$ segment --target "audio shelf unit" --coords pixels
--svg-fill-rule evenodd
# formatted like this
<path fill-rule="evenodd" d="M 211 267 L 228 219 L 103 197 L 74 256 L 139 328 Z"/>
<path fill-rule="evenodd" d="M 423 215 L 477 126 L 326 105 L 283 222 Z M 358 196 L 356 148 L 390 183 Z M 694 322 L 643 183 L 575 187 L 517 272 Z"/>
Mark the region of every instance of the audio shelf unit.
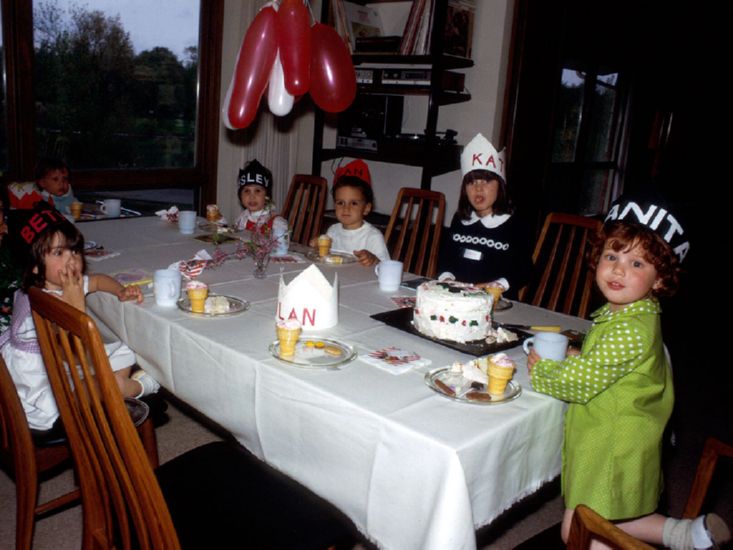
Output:
<path fill-rule="evenodd" d="M 345 156 L 397 164 L 422 167 L 420 188 L 430 190 L 432 177 L 460 168 L 460 145 L 447 145 L 441 143 L 436 131 L 439 110 L 441 106 L 470 101 L 471 95 L 466 92 L 453 92 L 442 89 L 443 72 L 452 69 L 465 69 L 473 66 L 472 59 L 443 54 L 443 35 L 448 7 L 448 0 L 434 0 L 434 10 L 432 20 L 432 38 L 429 55 L 402 55 L 383 53 L 367 54 L 357 53 L 352 56 L 355 67 L 385 68 L 408 65 L 430 70 L 430 84 L 408 86 L 359 83 L 356 94 L 385 94 L 409 96 L 416 95 L 428 96 L 428 103 L 424 139 L 417 141 L 388 141 L 380 144 L 377 151 L 346 148 L 323 148 L 323 134 L 325 115 L 320 109 L 316 109 L 314 130 L 312 174 L 320 175 L 322 162 L 328 160 Z M 330 0 L 323 0 L 321 20 L 328 21 Z M 360 4 L 379 3 L 372 0 L 349 0 Z M 384 2 L 391 2 L 400 0 L 380 0 Z"/>

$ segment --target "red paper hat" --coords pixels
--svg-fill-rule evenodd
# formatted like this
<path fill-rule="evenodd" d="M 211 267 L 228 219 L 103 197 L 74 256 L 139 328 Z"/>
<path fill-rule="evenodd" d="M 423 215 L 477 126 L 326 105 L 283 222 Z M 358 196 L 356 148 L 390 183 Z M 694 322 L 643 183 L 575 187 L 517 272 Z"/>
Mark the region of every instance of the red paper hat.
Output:
<path fill-rule="evenodd" d="M 356 177 L 362 180 L 370 186 L 372 185 L 371 178 L 368 166 L 362 159 L 356 159 L 343 166 L 339 166 L 335 171 L 334 178 L 334 183 L 338 181 L 343 176 L 351 176 Z"/>

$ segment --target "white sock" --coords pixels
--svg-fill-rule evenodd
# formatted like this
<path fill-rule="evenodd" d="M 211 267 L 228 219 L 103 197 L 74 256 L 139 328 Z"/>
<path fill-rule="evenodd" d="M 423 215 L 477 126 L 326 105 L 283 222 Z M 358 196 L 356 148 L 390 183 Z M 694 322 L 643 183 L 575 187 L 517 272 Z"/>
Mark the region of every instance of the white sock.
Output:
<path fill-rule="evenodd" d="M 692 519 L 680 519 L 668 518 L 665 522 L 663 530 L 663 544 L 674 550 L 699 550 L 711 548 L 729 541 L 731 536 L 728 526 L 717 514 L 708 514 Z"/>
<path fill-rule="evenodd" d="M 141 369 L 132 374 L 131 379 L 135 380 L 140 383 L 142 390 L 136 397 L 137 398 L 157 392 L 160 388 L 160 384 L 150 375 L 144 370 Z"/>

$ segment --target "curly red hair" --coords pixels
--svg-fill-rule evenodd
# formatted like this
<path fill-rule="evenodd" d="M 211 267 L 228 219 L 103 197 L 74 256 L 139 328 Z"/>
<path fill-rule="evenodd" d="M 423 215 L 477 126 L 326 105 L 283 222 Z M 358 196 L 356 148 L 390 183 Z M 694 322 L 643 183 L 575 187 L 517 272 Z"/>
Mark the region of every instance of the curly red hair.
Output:
<path fill-rule="evenodd" d="M 614 221 L 604 225 L 593 238 L 592 245 L 588 258 L 591 271 L 595 272 L 601 255 L 606 245 L 617 252 L 630 249 L 638 245 L 642 248 L 644 259 L 655 267 L 660 283 L 652 292 L 655 296 L 671 296 L 675 294 L 679 285 L 680 266 L 678 258 L 670 246 L 656 233 L 641 224 Z"/>

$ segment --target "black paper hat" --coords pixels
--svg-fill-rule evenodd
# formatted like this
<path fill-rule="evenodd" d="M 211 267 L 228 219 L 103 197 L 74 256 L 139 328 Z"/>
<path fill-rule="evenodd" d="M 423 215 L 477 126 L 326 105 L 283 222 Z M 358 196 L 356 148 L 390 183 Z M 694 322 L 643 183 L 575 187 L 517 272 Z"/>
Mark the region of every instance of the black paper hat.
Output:
<path fill-rule="evenodd" d="M 688 237 L 679 218 L 671 213 L 669 203 L 658 193 L 652 192 L 625 195 L 621 197 L 614 203 L 606 217 L 605 222 L 618 221 L 640 224 L 655 232 L 670 246 L 681 262 L 688 253 L 690 246 Z"/>
<path fill-rule="evenodd" d="M 246 164 L 243 168 L 239 170 L 238 181 L 238 193 L 242 186 L 251 185 L 259 185 L 265 188 L 267 196 L 271 196 L 272 184 L 272 174 L 270 170 L 265 167 L 255 159 L 253 159 Z"/>

